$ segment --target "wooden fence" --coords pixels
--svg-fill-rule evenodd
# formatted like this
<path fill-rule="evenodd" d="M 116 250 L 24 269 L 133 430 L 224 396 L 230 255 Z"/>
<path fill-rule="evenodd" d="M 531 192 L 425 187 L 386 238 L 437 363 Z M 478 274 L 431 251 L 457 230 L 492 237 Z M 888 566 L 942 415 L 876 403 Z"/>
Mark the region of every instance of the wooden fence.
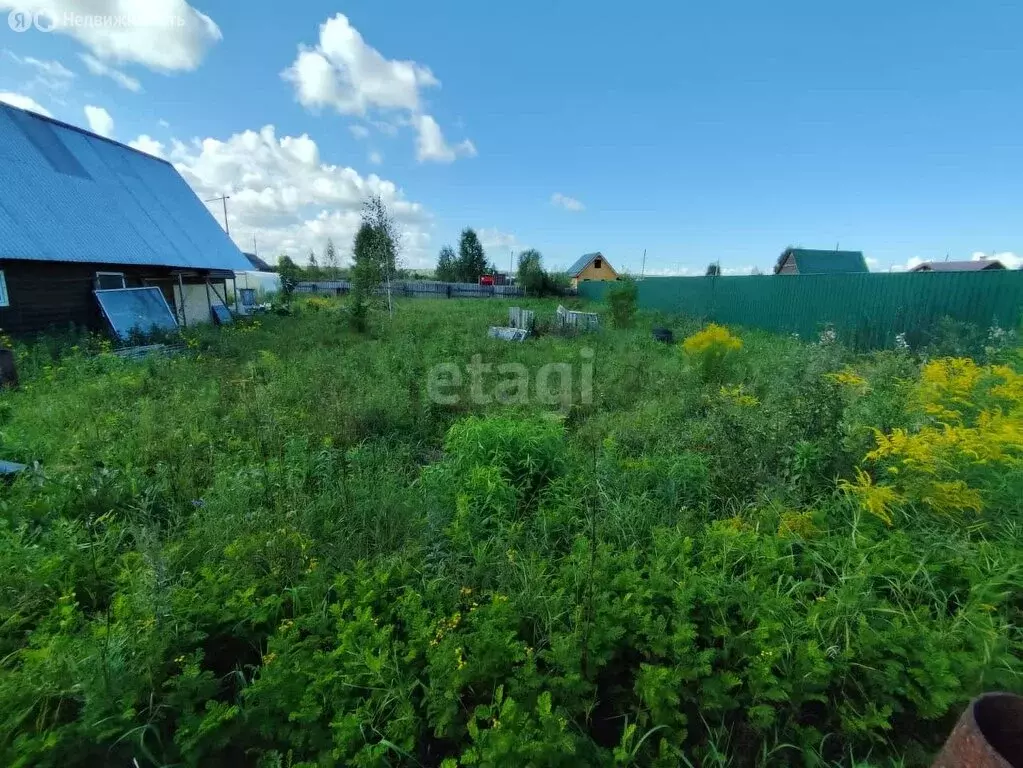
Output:
<path fill-rule="evenodd" d="M 390 284 L 391 295 L 396 297 L 437 298 L 467 298 L 520 297 L 524 295 L 522 287 L 503 285 L 488 286 L 471 283 L 450 283 L 430 281 L 395 281 Z M 310 281 L 298 283 L 294 292 L 327 295 L 344 295 L 351 291 L 351 280 L 337 280 L 335 281 Z M 388 290 L 385 284 L 375 290 L 376 295 L 386 295 Z"/>

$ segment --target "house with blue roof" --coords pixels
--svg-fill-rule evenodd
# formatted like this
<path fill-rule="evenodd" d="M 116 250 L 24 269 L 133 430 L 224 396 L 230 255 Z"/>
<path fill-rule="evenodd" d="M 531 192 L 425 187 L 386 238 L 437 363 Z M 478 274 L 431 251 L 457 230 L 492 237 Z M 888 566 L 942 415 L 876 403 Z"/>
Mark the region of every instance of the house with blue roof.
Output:
<path fill-rule="evenodd" d="M 572 264 L 567 271 L 573 287 L 577 287 L 579 282 L 594 280 L 595 281 L 610 281 L 617 280 L 619 275 L 600 251 L 583 255 Z"/>
<path fill-rule="evenodd" d="M 228 303 L 227 283 L 236 272 L 251 269 L 249 262 L 180 175 L 169 162 L 76 127 L 0 103 L 0 329 L 7 333 L 24 334 L 76 326 L 99 330 L 113 324 L 100 307 L 96 291 L 157 288 L 146 292 L 158 302 L 161 295 L 179 325 L 208 321 Z"/>

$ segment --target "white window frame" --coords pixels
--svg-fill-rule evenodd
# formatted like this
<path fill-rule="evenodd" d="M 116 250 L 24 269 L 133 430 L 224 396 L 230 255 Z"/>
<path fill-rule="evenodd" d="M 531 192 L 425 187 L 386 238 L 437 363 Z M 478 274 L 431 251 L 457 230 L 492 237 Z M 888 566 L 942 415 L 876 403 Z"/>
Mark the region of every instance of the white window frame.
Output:
<path fill-rule="evenodd" d="M 3 270 L 0 270 L 0 307 L 8 307 L 10 306 L 5 274 Z"/>
<path fill-rule="evenodd" d="M 119 289 L 127 289 L 125 274 L 122 272 L 116 272 L 98 271 L 96 274 L 96 282 L 97 290 L 118 290 L 118 288 L 100 288 L 100 277 L 119 277 L 121 280 L 121 285 Z"/>

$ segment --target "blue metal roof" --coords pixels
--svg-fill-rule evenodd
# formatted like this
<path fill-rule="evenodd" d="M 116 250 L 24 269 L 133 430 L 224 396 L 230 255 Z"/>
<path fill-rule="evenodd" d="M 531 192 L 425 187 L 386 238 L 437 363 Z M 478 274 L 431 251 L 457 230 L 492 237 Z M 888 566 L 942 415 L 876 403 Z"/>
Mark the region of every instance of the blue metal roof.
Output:
<path fill-rule="evenodd" d="M 239 271 L 250 269 L 249 262 L 170 163 L 84 130 L 0 103 L 0 259 L 146 265 Z"/>
<path fill-rule="evenodd" d="M 569 276 L 574 277 L 578 276 L 593 260 L 599 257 L 603 258 L 601 252 L 595 252 L 591 253 L 585 254 L 578 259 L 568 268 L 567 273 Z"/>

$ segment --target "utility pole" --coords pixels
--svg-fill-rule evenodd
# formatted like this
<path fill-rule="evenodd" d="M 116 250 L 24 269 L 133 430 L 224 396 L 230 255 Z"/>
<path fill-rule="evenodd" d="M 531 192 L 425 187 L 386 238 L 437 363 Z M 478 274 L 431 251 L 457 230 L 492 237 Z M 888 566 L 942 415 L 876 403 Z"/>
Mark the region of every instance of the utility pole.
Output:
<path fill-rule="evenodd" d="M 646 248 L 644 250 L 641 269 L 641 280 L 645 275 L 645 264 L 647 252 Z"/>
<path fill-rule="evenodd" d="M 226 201 L 231 197 L 226 195 L 212 198 L 203 202 L 207 203 L 219 201 L 223 202 L 223 207 L 225 231 L 226 234 L 230 235 L 227 213 L 227 208 Z"/>

